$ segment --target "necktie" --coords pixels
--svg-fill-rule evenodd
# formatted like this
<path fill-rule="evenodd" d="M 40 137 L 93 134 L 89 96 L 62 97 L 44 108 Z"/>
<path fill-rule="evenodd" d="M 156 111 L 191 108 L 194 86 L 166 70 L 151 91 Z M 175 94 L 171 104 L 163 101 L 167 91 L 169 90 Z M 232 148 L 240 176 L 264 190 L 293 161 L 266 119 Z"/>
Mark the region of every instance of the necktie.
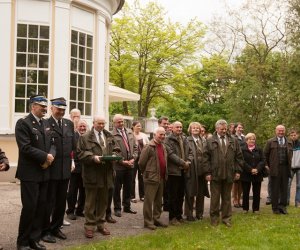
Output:
<path fill-rule="evenodd" d="M 281 138 L 283 137 L 279 138 L 279 143 L 282 147 L 283 143 L 283 138 Z"/>
<path fill-rule="evenodd" d="M 99 134 L 99 142 L 101 147 L 105 147 L 105 145 L 102 135 L 102 131 L 100 131 Z"/>
<path fill-rule="evenodd" d="M 197 146 L 200 150 L 202 147 L 202 146 L 199 138 L 198 140 L 197 138 L 196 143 Z"/>
<path fill-rule="evenodd" d="M 129 146 L 126 135 L 124 130 L 120 130 L 120 133 L 122 137 L 123 141 L 127 151 L 127 152 L 131 151 L 129 149 Z"/>
<path fill-rule="evenodd" d="M 39 121 L 39 125 L 42 127 L 43 126 L 43 122 L 41 118 Z"/>
<path fill-rule="evenodd" d="M 225 136 L 221 136 L 221 144 L 223 153 L 225 154 L 226 150 L 225 140 Z"/>
<path fill-rule="evenodd" d="M 62 124 L 61 120 L 58 120 L 58 125 L 60 129 L 62 128 Z"/>

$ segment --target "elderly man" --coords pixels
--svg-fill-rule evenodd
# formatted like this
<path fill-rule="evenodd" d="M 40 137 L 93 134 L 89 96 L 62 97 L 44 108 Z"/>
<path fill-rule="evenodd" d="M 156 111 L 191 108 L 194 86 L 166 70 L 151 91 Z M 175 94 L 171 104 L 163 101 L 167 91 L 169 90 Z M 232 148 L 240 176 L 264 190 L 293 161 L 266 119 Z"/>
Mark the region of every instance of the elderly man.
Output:
<path fill-rule="evenodd" d="M 36 95 L 30 98 L 30 111 L 29 115 L 18 120 L 15 129 L 15 135 L 19 150 L 19 154 L 18 165 L 16 174 L 16 178 L 20 179 L 21 183 L 21 195 L 22 207 L 19 226 L 19 232 L 17 240 L 17 250 L 36 249 L 46 249 L 46 247 L 39 243 L 42 229 L 42 224 L 45 214 L 47 202 L 47 192 L 49 176 L 49 166 L 54 159 L 53 153 L 49 153 L 51 146 L 51 135 L 48 123 L 43 118 L 47 112 L 47 100 L 44 96 Z"/>
<path fill-rule="evenodd" d="M 85 196 L 85 191 L 83 186 L 82 173 L 82 165 L 78 158 L 76 151 L 73 154 L 71 176 L 68 190 L 67 199 L 68 208 L 66 212 L 67 216 L 70 220 L 76 220 L 77 216 L 84 217 L 83 210 L 84 212 Z M 76 145 L 78 141 L 80 136 L 87 132 L 88 128 L 87 122 L 84 120 L 80 120 L 77 122 L 77 126 L 75 130 L 75 139 Z M 77 203 L 77 208 L 76 206 Z"/>
<path fill-rule="evenodd" d="M 56 155 L 54 160 L 50 169 L 50 179 L 47 197 L 48 207 L 45 219 L 44 230 L 42 240 L 49 243 L 55 243 L 56 239 L 52 236 L 65 240 L 67 237 L 60 229 L 63 223 L 64 216 L 66 205 L 67 192 L 70 176 L 71 178 L 71 154 L 74 149 L 75 151 L 74 124 L 69 120 L 64 118 L 66 106 L 67 106 L 65 98 L 61 97 L 59 98 L 51 99 L 51 108 L 52 114 L 48 121 L 50 126 L 50 130 L 54 139 L 54 144 L 56 147 Z"/>
<path fill-rule="evenodd" d="M 164 182 L 167 178 L 167 154 L 165 146 L 163 144 L 165 137 L 165 129 L 162 127 L 157 127 L 154 132 L 154 139 L 150 141 L 150 143 L 144 147 L 141 153 L 139 161 L 139 165 L 141 169 L 143 175 L 145 190 L 145 197 L 143 209 L 144 221 L 144 226 L 152 230 L 155 230 L 157 226 L 166 227 L 167 225 L 160 221 L 161 210 Z"/>
<path fill-rule="evenodd" d="M 80 121 L 81 117 L 81 111 L 78 109 L 75 108 L 71 110 L 70 113 L 70 118 L 71 120 L 74 124 L 75 131 L 76 130 L 78 126 L 78 122 Z"/>
<path fill-rule="evenodd" d="M 287 214 L 286 205 L 287 207 L 287 198 L 288 180 L 290 176 L 291 172 L 292 147 L 292 142 L 288 141 L 287 137 L 285 137 L 285 127 L 282 125 L 278 125 L 275 130 L 276 136 L 268 140 L 264 149 L 264 153 L 266 158 L 267 165 L 270 170 L 271 196 L 271 200 L 272 208 L 274 214 Z"/>
<path fill-rule="evenodd" d="M 120 150 L 116 145 L 114 138 L 110 132 L 104 129 L 105 125 L 105 118 L 101 116 L 95 116 L 93 120 L 93 125 L 92 129 L 80 137 L 79 139 L 77 151 L 79 160 L 83 163 L 83 182 L 86 194 L 85 209 L 85 217 L 86 221 L 84 226 L 85 230 L 85 236 L 88 238 L 93 238 L 96 226 L 99 232 L 104 235 L 110 235 L 110 231 L 104 226 L 105 218 L 104 219 L 107 206 L 109 189 L 113 187 L 113 169 L 112 162 L 103 160 L 103 156 L 116 154 L 120 152 Z"/>
<path fill-rule="evenodd" d="M 231 207 L 231 190 L 233 181 L 239 179 L 241 170 L 241 166 L 243 163 L 243 156 L 238 141 L 227 133 L 227 122 L 224 120 L 218 120 L 215 125 L 216 130 L 211 138 L 207 139 L 207 148 L 208 152 L 207 156 L 208 164 L 208 172 L 206 175 L 206 180 L 210 181 L 211 197 L 210 211 L 211 225 L 216 226 L 219 224 L 220 202 L 221 197 L 221 207 L 222 221 L 227 227 L 231 227 L 232 208 Z"/>
<path fill-rule="evenodd" d="M 121 200 L 120 193 L 123 186 L 123 193 L 122 197 L 123 201 L 122 203 L 124 207 L 123 210 L 126 213 L 130 213 L 134 214 L 138 213 L 135 210 L 131 209 L 130 196 L 133 174 L 134 161 L 138 154 L 133 133 L 131 130 L 124 127 L 124 119 L 121 114 L 117 114 L 113 117 L 113 121 L 114 127 L 112 133 L 115 139 L 117 145 L 121 150 L 121 155 L 123 158 L 123 160 L 114 163 L 114 168 L 116 172 L 115 184 L 115 188 L 113 197 L 115 214 L 117 217 L 121 217 Z"/>
<path fill-rule="evenodd" d="M 182 132 L 182 123 L 178 121 L 173 123 L 173 129 L 172 133 L 167 137 L 165 142 L 168 149 L 168 184 L 169 210 L 169 223 L 172 225 L 178 225 L 183 222 L 182 213 L 183 215 L 183 209 L 182 209 L 184 197 L 184 173 L 190 166 L 193 159 L 192 152 L 189 146 L 188 142 Z"/>

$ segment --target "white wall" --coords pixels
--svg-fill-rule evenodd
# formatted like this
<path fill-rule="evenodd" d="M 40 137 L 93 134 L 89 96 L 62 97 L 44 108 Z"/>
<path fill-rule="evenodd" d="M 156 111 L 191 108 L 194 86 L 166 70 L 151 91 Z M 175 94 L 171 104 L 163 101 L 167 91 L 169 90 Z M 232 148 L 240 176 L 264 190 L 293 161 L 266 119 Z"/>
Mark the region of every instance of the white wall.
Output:
<path fill-rule="evenodd" d="M 0 0 L 0 32 L 1 36 L 0 49 L 0 74 L 1 78 L 0 85 L 1 92 L 0 105 L 0 112 L 1 116 L 0 123 L 0 134 L 6 134 L 11 132 L 11 124 L 12 102 L 11 100 L 14 95 L 11 89 L 11 63 L 12 65 L 11 51 L 13 43 L 12 42 L 12 28 L 11 30 L 12 25 L 11 20 L 12 8 L 12 4 L 10 0 Z"/>

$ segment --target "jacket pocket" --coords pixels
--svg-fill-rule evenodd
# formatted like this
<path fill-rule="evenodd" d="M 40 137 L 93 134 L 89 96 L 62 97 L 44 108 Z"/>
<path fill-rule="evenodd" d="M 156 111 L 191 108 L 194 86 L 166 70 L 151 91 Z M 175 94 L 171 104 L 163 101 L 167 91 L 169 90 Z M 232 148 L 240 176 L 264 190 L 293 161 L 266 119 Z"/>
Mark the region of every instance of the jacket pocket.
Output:
<path fill-rule="evenodd" d="M 158 183 L 156 182 L 158 182 L 157 173 L 153 171 L 145 171 L 144 174 L 144 180 L 148 182 Z"/>

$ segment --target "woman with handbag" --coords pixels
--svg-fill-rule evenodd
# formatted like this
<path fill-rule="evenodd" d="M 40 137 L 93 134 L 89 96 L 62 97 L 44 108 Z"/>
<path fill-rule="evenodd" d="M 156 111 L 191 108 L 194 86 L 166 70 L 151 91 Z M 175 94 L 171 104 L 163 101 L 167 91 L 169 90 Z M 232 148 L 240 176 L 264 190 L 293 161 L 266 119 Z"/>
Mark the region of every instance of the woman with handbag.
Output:
<path fill-rule="evenodd" d="M 257 213 L 259 211 L 260 203 L 261 182 L 263 181 L 263 171 L 265 167 L 265 158 L 262 149 L 256 145 L 256 137 L 254 133 L 248 133 L 245 137 L 246 142 L 241 148 L 243 155 L 244 159 L 244 163 L 242 167 L 243 171 L 240 178 L 242 182 L 243 196 L 242 206 L 245 213 L 247 213 L 249 209 L 249 195 L 252 184 L 253 200 L 252 207 L 253 213 Z"/>

